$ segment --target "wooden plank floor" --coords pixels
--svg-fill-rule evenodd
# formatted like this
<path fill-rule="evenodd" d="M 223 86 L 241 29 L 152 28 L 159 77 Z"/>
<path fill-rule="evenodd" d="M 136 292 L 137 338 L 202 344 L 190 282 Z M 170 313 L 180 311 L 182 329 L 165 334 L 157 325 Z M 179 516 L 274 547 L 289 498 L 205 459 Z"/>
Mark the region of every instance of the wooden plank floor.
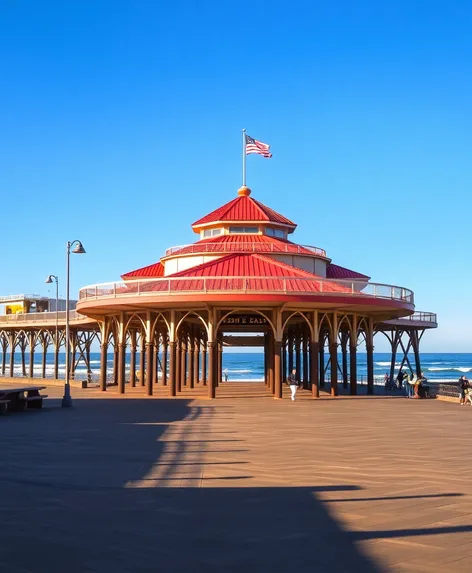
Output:
<path fill-rule="evenodd" d="M 375 396 L 312 399 L 302 391 L 295 402 L 288 399 L 288 388 L 284 388 L 284 400 L 272 400 L 262 383 L 222 384 L 216 401 L 195 398 L 195 393 L 207 394 L 204 388 L 177 400 L 144 398 L 142 388 L 132 389 L 123 398 L 114 388 L 107 391 L 73 389 L 74 409 L 60 409 L 61 388 L 49 387 L 46 409 L 1 417 L 0 507 L 3 518 L 0 572 L 140 572 L 163 571 L 298 572 L 470 572 L 472 568 L 472 459 L 472 408 L 444 402 Z"/>

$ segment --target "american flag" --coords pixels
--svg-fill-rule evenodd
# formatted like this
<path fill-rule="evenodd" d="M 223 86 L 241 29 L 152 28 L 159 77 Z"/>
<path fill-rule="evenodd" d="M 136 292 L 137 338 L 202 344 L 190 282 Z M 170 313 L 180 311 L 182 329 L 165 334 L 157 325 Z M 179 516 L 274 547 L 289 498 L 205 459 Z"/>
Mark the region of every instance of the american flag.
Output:
<path fill-rule="evenodd" d="M 245 136 L 246 148 L 246 154 L 256 153 L 262 155 L 267 158 L 271 158 L 272 156 L 270 149 L 270 145 L 264 143 L 256 140 L 248 135 Z"/>

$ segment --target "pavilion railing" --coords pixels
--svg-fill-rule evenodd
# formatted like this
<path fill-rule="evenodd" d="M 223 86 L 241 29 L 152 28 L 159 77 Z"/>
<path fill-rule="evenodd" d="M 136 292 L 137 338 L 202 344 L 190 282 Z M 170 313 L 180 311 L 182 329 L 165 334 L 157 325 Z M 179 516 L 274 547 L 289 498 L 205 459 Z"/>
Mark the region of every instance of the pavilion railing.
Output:
<path fill-rule="evenodd" d="M 193 294 L 222 294 L 226 293 L 255 294 L 282 294 L 302 296 L 341 296 L 372 297 L 400 301 L 405 303 L 414 304 L 414 295 L 412 291 L 403 287 L 357 280 L 340 280 L 317 278 L 283 277 L 226 277 L 176 278 L 166 278 L 113 282 L 87 286 L 80 289 L 79 294 L 79 302 L 90 299 L 117 298 L 132 296 L 175 296 Z"/>
<path fill-rule="evenodd" d="M 56 320 L 56 311 L 51 312 L 45 312 L 23 313 L 0 315 L 0 324 L 39 323 L 49 323 L 54 324 Z M 69 321 L 80 320 L 88 320 L 85 316 L 79 313 L 75 310 L 69 311 Z M 59 311 L 57 314 L 58 323 L 64 323 L 66 319 L 66 311 Z"/>
<path fill-rule="evenodd" d="M 391 322 L 405 321 L 414 322 L 422 322 L 437 323 L 437 314 L 429 312 L 416 312 L 409 316 L 391 320 L 392 321 L 384 321 L 388 323 Z"/>
<path fill-rule="evenodd" d="M 285 243 L 278 244 L 274 243 L 238 242 L 224 242 L 220 243 L 200 243 L 170 247 L 165 251 L 165 256 L 169 256 L 177 254 L 182 251 L 182 254 L 220 253 L 237 252 L 278 253 L 305 254 L 307 250 L 316 255 L 326 258 L 326 251 L 318 247 Z"/>

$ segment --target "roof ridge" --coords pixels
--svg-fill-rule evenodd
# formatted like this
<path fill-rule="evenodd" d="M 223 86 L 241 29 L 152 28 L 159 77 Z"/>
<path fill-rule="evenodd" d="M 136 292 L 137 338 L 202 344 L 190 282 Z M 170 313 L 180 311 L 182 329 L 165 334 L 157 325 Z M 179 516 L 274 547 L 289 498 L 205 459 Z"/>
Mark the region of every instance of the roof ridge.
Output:
<path fill-rule="evenodd" d="M 270 218 L 266 212 L 262 207 L 264 207 L 264 205 L 259 203 L 257 200 L 249 196 L 247 199 L 253 202 L 260 213 L 264 216 L 267 221 L 270 221 Z"/>
<path fill-rule="evenodd" d="M 270 207 L 269 207 L 263 203 L 253 198 L 252 197 L 253 202 L 257 205 L 259 209 L 263 211 L 264 214 L 267 218 L 267 220 L 271 220 L 269 214 L 273 216 L 281 217 L 289 224 L 296 226 L 296 224 L 292 221 L 283 215 L 282 215 Z"/>

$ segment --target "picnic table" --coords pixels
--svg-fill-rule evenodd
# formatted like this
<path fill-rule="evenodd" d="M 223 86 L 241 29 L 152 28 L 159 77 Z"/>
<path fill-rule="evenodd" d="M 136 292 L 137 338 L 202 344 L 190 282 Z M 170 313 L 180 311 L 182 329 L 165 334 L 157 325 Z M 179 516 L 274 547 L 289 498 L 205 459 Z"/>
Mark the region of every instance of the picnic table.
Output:
<path fill-rule="evenodd" d="M 8 411 L 23 411 L 29 408 L 42 408 L 44 398 L 48 395 L 40 394 L 40 390 L 45 390 L 46 386 L 25 386 L 27 387 L 7 388 L 0 388 L 0 414 L 4 414 Z"/>

